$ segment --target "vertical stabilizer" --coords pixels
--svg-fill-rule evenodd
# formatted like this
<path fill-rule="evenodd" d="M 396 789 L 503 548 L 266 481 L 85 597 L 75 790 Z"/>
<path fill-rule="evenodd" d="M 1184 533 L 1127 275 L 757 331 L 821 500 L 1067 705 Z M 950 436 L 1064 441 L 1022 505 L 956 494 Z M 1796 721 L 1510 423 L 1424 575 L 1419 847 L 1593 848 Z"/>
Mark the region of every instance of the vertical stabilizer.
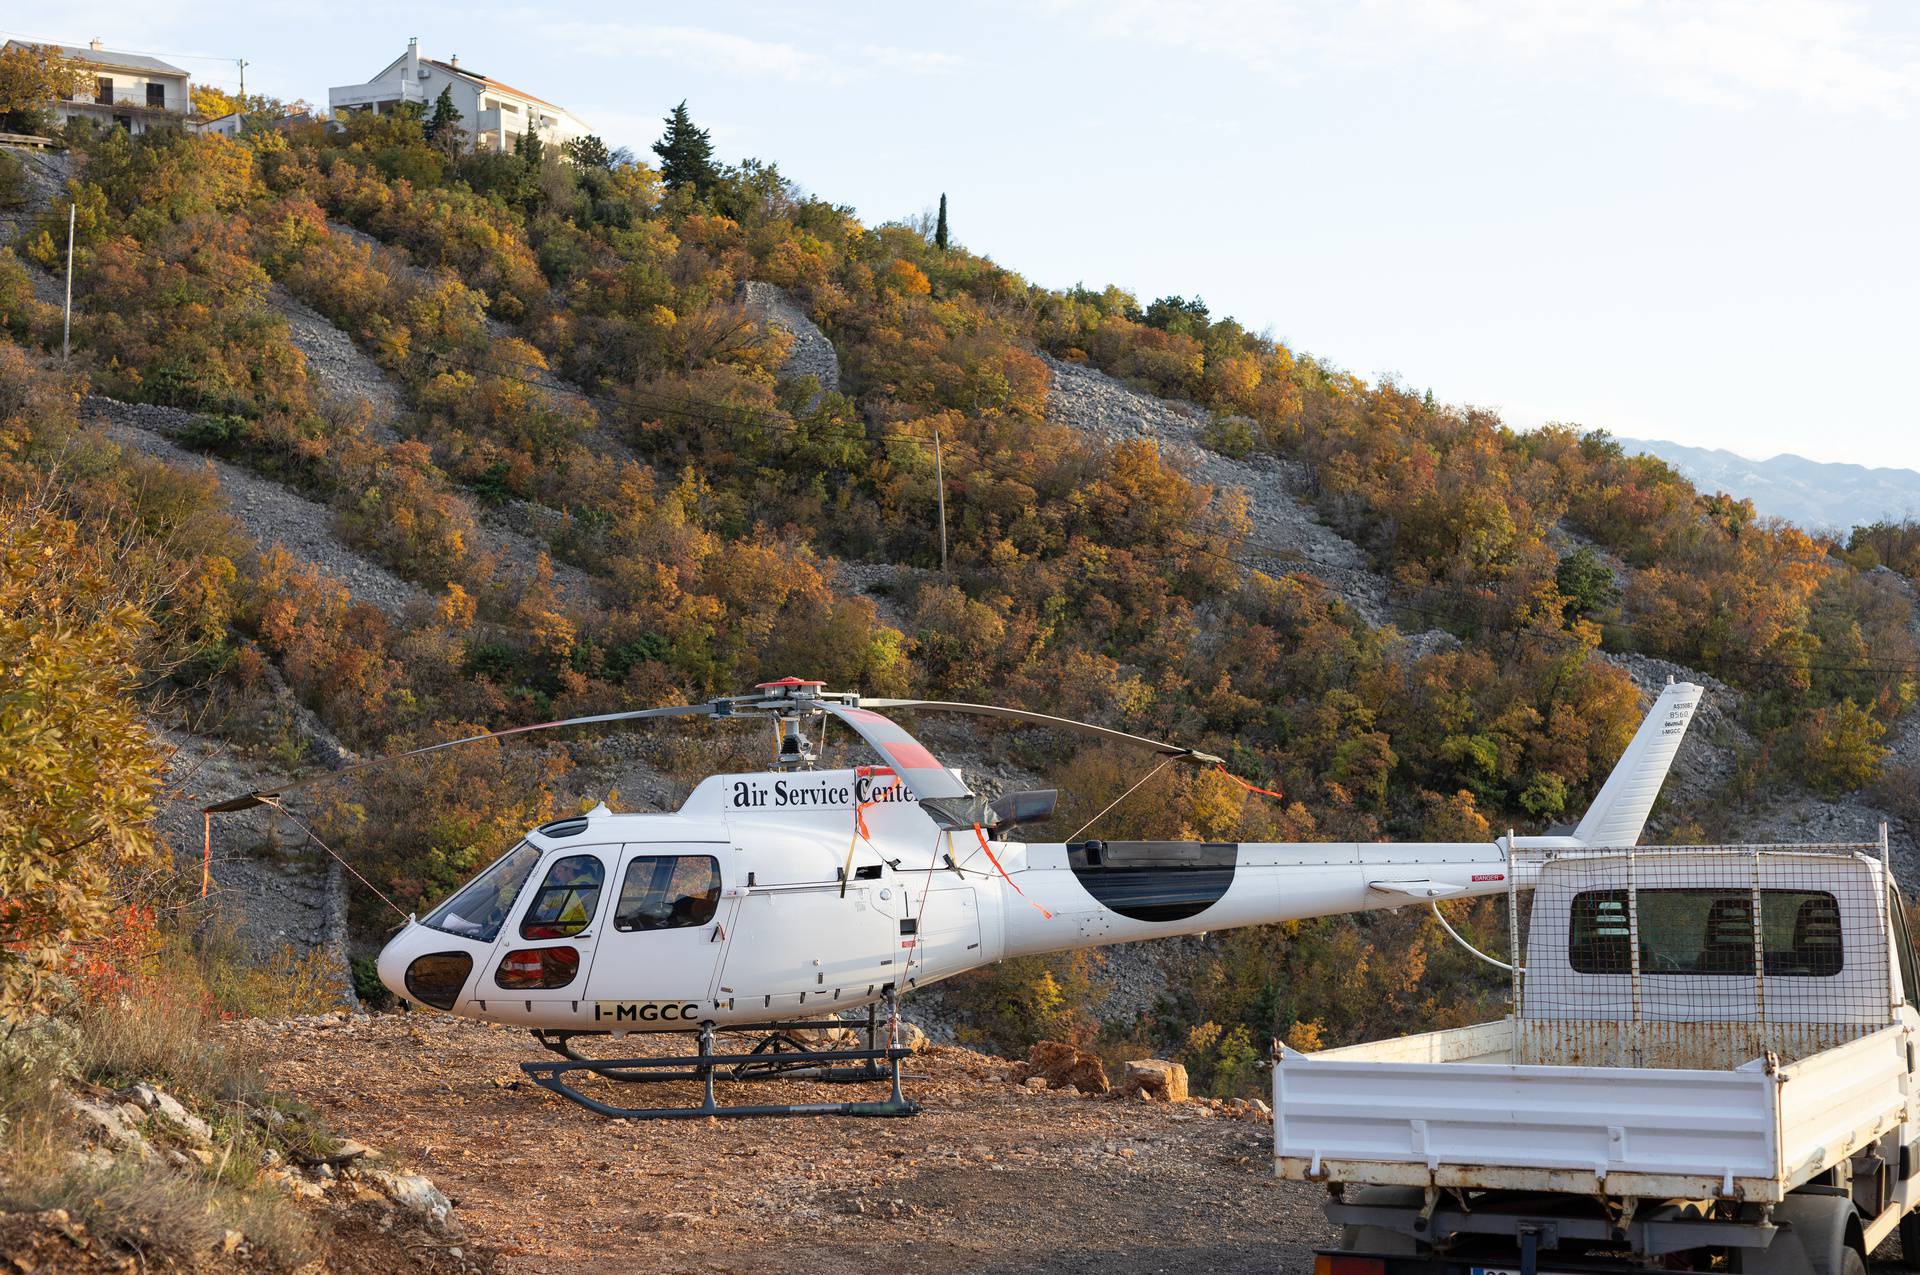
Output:
<path fill-rule="evenodd" d="M 1580 841 L 1593 847 L 1628 847 L 1637 842 L 1703 693 L 1701 686 L 1691 683 L 1668 683 L 1573 834 Z"/>

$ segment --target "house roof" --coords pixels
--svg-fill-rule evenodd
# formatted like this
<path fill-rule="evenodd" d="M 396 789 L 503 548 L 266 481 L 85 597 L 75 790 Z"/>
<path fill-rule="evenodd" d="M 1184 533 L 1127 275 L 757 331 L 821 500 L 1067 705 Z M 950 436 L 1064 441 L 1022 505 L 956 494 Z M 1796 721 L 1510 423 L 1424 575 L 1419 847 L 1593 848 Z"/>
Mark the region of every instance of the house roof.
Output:
<path fill-rule="evenodd" d="M 437 59 L 422 58 L 421 62 L 463 77 L 504 93 L 562 111 L 567 109 L 538 96 L 491 78 Z"/>
<path fill-rule="evenodd" d="M 154 73 L 171 76 L 187 77 L 190 73 L 157 58 L 146 55 L 63 45 L 57 45 L 60 54 L 67 58 L 97 66 Z"/>

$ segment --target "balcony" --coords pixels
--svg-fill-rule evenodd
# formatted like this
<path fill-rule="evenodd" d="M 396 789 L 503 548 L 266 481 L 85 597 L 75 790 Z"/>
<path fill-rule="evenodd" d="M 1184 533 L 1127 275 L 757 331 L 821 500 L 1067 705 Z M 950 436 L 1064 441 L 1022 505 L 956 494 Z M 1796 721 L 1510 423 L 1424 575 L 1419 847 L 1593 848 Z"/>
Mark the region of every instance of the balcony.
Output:
<path fill-rule="evenodd" d="M 125 89 L 115 89 L 109 93 L 92 90 L 68 99 L 65 104 L 68 109 L 95 108 L 101 112 L 134 110 L 140 112 L 181 115 L 188 113 L 184 95 L 168 93 L 163 96 L 161 104 L 151 104 L 144 87 Z"/>
<path fill-rule="evenodd" d="M 334 111 L 385 107 L 404 102 L 419 102 L 424 104 L 426 100 L 424 90 L 411 79 L 398 77 L 390 80 L 329 88 L 329 105 Z"/>

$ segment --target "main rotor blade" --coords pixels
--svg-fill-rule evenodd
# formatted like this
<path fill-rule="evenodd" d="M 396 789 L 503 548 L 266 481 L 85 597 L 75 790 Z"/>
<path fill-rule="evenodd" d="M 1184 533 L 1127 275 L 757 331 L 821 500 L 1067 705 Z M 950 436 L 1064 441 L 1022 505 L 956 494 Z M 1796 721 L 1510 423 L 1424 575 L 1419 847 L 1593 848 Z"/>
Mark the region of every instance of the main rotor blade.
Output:
<path fill-rule="evenodd" d="M 905 699 L 862 699 L 862 706 L 928 709 L 1003 718 L 1145 747 L 1159 753 L 1207 765 L 1222 764 L 1223 758 L 1171 743 L 1074 720 L 1024 710 L 972 703 Z"/>
<path fill-rule="evenodd" d="M 716 711 L 713 703 L 655 708 L 586 716 L 509 728 L 442 742 L 390 755 L 363 761 L 275 788 L 254 791 L 202 808 L 205 813 L 224 813 L 258 807 L 289 792 L 312 785 L 335 780 L 354 772 L 444 749 L 518 734 L 566 727 L 650 718 L 711 715 Z"/>
<path fill-rule="evenodd" d="M 819 709 L 845 722 L 885 760 L 936 823 L 949 830 L 972 827 L 986 821 L 985 801 L 940 763 L 924 745 L 891 719 L 869 709 L 822 700 L 815 703 Z"/>

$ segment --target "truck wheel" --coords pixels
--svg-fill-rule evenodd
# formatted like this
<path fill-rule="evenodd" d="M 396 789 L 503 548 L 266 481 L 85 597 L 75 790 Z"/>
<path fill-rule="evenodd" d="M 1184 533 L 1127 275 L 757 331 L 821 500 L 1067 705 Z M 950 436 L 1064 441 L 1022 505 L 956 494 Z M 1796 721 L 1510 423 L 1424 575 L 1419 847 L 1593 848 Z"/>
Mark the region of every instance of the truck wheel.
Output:
<path fill-rule="evenodd" d="M 1420 1246 L 1412 1236 L 1390 1228 L 1367 1225 L 1348 1225 L 1342 1227 L 1340 1249 L 1390 1256 L 1416 1256 Z M 1409 1208 L 1418 1209 L 1424 1204 L 1424 1192 L 1414 1188 L 1388 1187 L 1369 1187 L 1348 1195 L 1348 1202 L 1363 1206 Z"/>
<path fill-rule="evenodd" d="M 1920 1213 L 1910 1212 L 1902 1216 L 1899 1223 L 1898 1232 L 1901 1244 L 1903 1264 L 1910 1269 L 1920 1269 Z"/>
<path fill-rule="evenodd" d="M 1849 1224 L 1855 1218 L 1852 1203 L 1847 1197 L 1794 1194 L 1774 1207 L 1774 1222 L 1786 1227 L 1766 1249 L 1733 1249 L 1735 1269 L 1743 1275 L 1867 1275 L 1863 1257 L 1848 1239 Z"/>

